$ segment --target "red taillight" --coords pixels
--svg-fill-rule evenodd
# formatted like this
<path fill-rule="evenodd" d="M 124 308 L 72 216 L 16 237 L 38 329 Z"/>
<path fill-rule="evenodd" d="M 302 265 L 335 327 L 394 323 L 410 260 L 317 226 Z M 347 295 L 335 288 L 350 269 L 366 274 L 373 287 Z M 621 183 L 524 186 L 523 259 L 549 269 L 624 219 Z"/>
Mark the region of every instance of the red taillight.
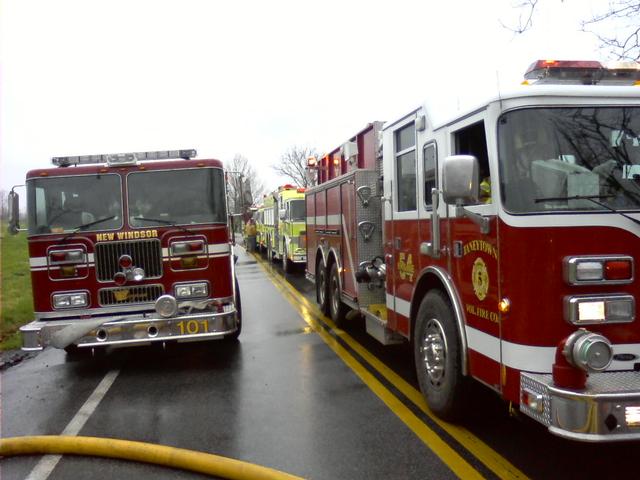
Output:
<path fill-rule="evenodd" d="M 117 285 L 121 286 L 125 284 L 127 280 L 126 274 L 122 272 L 118 272 L 114 275 L 113 279 L 116 284 Z"/>
<path fill-rule="evenodd" d="M 610 261 L 606 261 L 604 265 L 604 276 L 606 280 L 627 280 L 632 278 L 632 266 L 631 261 L 625 260 L 614 260 Z"/>
<path fill-rule="evenodd" d="M 194 252 L 199 252 L 203 250 L 203 243 L 201 242 L 188 242 L 188 247 L 189 251 Z"/>
<path fill-rule="evenodd" d="M 62 262 L 66 260 L 66 252 L 51 252 L 50 255 L 50 260 L 53 262 Z"/>
<path fill-rule="evenodd" d="M 133 262 L 131 256 L 127 255 L 122 255 L 119 259 L 119 264 L 121 268 L 131 268 L 133 264 Z"/>

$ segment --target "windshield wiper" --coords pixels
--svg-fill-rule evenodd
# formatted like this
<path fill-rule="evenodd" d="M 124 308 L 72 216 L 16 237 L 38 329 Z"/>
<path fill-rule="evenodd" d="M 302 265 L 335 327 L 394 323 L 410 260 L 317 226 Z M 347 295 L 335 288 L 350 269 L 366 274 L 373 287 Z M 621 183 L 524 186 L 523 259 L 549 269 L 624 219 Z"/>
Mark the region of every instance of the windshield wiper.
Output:
<path fill-rule="evenodd" d="M 112 216 L 102 218 L 97 220 L 80 225 L 76 227 L 70 232 L 62 238 L 61 242 L 65 242 L 69 238 L 78 232 L 89 227 L 114 219 L 117 215 L 110 215 Z"/>
<path fill-rule="evenodd" d="M 130 217 L 134 220 L 141 220 L 145 221 L 156 222 L 172 226 L 182 230 L 183 231 L 192 235 L 195 235 L 195 233 L 183 226 L 179 225 L 174 221 L 170 220 L 161 219 L 136 216 L 138 217 Z"/>
<path fill-rule="evenodd" d="M 616 209 L 596 200 L 596 199 L 611 198 L 615 197 L 617 195 L 575 195 L 577 196 L 558 197 L 554 197 L 538 198 L 533 201 L 537 203 L 548 201 L 558 201 L 581 200 L 587 200 L 606 209 L 610 211 L 618 214 L 626 218 L 639 225 L 640 225 L 640 221 Z"/>

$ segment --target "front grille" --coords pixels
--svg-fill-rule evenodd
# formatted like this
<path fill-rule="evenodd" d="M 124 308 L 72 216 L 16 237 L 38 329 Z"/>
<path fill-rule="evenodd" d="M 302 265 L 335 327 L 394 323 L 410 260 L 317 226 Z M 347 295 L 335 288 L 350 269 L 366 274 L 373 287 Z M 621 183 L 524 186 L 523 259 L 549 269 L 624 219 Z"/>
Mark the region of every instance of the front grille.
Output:
<path fill-rule="evenodd" d="M 99 302 L 101 306 L 107 306 L 154 302 L 158 298 L 162 295 L 164 290 L 162 285 L 143 285 L 141 286 L 122 287 L 112 288 L 107 288 L 99 290 Z"/>
<path fill-rule="evenodd" d="M 95 259 L 97 279 L 100 281 L 108 281 L 112 280 L 116 272 L 120 272 L 119 260 L 122 255 L 128 255 L 132 258 L 134 266 L 142 268 L 145 272 L 145 278 L 157 278 L 162 276 L 162 251 L 159 239 L 146 239 L 143 240 L 97 243 L 95 251 Z"/>

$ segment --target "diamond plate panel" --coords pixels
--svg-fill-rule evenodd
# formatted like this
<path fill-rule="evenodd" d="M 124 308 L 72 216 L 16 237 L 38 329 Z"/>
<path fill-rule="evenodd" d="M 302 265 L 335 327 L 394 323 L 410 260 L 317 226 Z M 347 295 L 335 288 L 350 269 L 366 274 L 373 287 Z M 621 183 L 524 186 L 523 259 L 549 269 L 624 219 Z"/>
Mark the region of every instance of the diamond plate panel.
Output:
<path fill-rule="evenodd" d="M 376 256 L 383 255 L 383 235 L 382 206 L 381 193 L 378 189 L 378 181 L 379 175 L 377 171 L 367 170 L 355 170 L 354 175 L 355 189 L 365 185 L 371 188 L 372 195 L 366 208 L 361 199 L 355 194 L 357 224 L 364 221 L 371 222 L 374 226 L 374 232 L 366 242 L 361 232 L 357 233 L 357 263 L 371 260 Z M 362 283 L 358 285 L 358 302 L 362 308 L 372 304 L 386 304 L 385 289 L 378 287 L 370 288 L 370 284 Z"/>

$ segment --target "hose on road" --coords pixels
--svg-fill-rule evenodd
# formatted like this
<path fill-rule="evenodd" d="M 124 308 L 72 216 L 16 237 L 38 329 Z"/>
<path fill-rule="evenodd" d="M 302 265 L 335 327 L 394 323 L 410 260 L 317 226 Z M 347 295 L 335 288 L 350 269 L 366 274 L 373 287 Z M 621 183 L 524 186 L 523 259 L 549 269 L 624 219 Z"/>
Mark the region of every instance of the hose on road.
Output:
<path fill-rule="evenodd" d="M 65 454 L 114 458 L 153 464 L 211 475 L 226 479 L 241 480 L 253 479 L 260 480 L 292 480 L 301 478 L 277 470 L 212 454 L 165 446 L 117 439 L 73 436 L 26 436 L 0 439 L 0 456 L 47 454 L 60 455 Z"/>

